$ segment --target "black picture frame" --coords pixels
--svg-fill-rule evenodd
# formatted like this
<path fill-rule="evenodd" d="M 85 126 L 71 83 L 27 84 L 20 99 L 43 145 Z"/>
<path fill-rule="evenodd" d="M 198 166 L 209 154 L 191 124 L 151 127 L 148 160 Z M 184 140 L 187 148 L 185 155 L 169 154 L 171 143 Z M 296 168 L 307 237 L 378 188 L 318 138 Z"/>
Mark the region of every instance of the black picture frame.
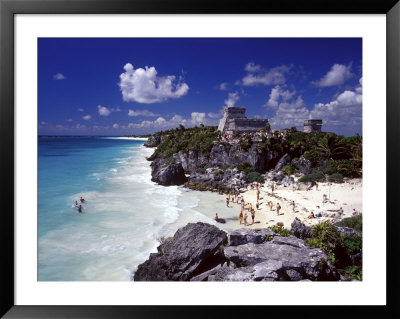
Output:
<path fill-rule="evenodd" d="M 400 316 L 397 302 L 399 278 L 395 273 L 395 258 L 398 254 L 397 239 L 395 235 L 395 228 L 398 224 L 398 209 L 395 201 L 397 189 L 396 185 L 399 175 L 399 164 L 400 109 L 400 3 L 396 0 L 300 0 L 260 1 L 253 0 L 224 2 L 213 0 L 194 1 L 174 0 L 50 0 L 0 0 L 0 116 L 1 147 L 0 178 L 2 185 L 1 199 L 2 205 L 0 222 L 2 227 L 0 232 L 2 247 L 1 254 L 0 271 L 0 314 L 6 318 L 148 318 L 183 317 L 199 318 L 228 316 L 241 317 L 263 313 L 268 315 L 301 316 L 319 315 L 337 317 L 357 317 L 369 315 L 376 317 L 391 318 Z M 387 283 L 387 306 L 288 306 L 284 307 L 270 306 L 239 307 L 211 306 L 30 306 L 14 305 L 14 200 L 14 154 L 14 14 L 59 14 L 193 14 L 227 14 L 231 13 L 266 14 L 385 14 L 387 23 L 386 35 L 387 63 L 386 148 L 386 169 L 387 185 L 386 211 L 387 223 L 386 233 L 387 247 L 387 276 L 382 278 Z"/>

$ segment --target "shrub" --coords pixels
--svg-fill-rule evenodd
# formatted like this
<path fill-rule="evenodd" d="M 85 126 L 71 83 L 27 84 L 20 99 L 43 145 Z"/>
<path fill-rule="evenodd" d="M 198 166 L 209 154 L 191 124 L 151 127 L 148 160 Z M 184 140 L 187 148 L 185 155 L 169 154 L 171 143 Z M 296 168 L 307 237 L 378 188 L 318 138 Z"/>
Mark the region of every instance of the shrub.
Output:
<path fill-rule="evenodd" d="M 354 229 L 359 232 L 362 233 L 362 214 L 359 214 L 359 215 L 346 218 L 345 218 L 338 222 L 334 224 L 335 226 L 344 227 L 348 227 Z"/>
<path fill-rule="evenodd" d="M 202 174 L 204 174 L 206 170 L 206 167 L 201 168 L 197 169 L 197 173 L 198 172 Z"/>
<path fill-rule="evenodd" d="M 246 174 L 246 175 L 249 182 L 257 182 L 261 183 L 264 182 L 264 178 L 260 173 L 253 171 Z"/>
<path fill-rule="evenodd" d="M 324 182 L 325 180 L 325 176 L 322 172 L 315 170 L 310 174 L 305 175 L 299 179 L 299 182 L 306 183 L 310 182 L 313 184 L 315 184 L 315 182 Z"/>
<path fill-rule="evenodd" d="M 289 176 L 295 173 L 296 169 L 291 165 L 285 165 L 282 169 L 282 171 L 284 174 Z"/>
<path fill-rule="evenodd" d="M 312 248 L 319 248 L 323 251 L 328 255 L 328 259 L 332 262 L 336 262 L 335 251 L 336 247 L 340 240 L 340 234 L 336 228 L 328 221 L 326 221 L 312 226 L 311 231 L 314 237 L 306 239 L 305 243 Z"/>
<path fill-rule="evenodd" d="M 272 241 L 274 236 L 270 235 L 266 235 L 265 238 L 264 242 L 265 241 Z"/>
<path fill-rule="evenodd" d="M 330 182 L 339 183 L 343 183 L 343 175 L 339 173 L 335 173 L 333 174 L 328 177 L 328 181 Z"/>
<path fill-rule="evenodd" d="M 245 162 L 240 164 L 239 164 L 237 168 L 239 169 L 237 170 L 244 172 L 246 175 L 251 172 L 254 172 L 254 169 L 249 162 Z"/>
<path fill-rule="evenodd" d="M 360 280 L 361 282 L 362 278 L 362 268 L 358 266 L 349 266 L 342 269 L 338 269 L 339 273 L 345 277 L 352 279 Z"/>
<path fill-rule="evenodd" d="M 283 237 L 287 237 L 291 235 L 290 231 L 287 229 L 283 227 L 277 226 L 270 226 L 268 228 L 270 229 L 274 232 L 278 234 Z"/>
<path fill-rule="evenodd" d="M 345 159 L 341 160 L 336 161 L 337 165 L 337 172 L 341 173 L 343 176 L 350 177 L 360 177 L 362 174 L 361 169 L 362 163 L 357 161 Z"/>

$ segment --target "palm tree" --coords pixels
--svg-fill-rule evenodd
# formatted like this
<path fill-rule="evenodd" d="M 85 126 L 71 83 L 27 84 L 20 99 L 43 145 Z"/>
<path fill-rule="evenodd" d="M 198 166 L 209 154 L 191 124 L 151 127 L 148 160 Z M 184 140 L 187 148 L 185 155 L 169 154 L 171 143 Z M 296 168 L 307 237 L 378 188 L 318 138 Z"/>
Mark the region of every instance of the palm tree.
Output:
<path fill-rule="evenodd" d="M 343 145 L 340 138 L 336 135 L 330 133 L 326 135 L 318 142 L 317 152 L 321 155 L 326 159 L 332 159 L 339 156 L 347 153 L 347 150 Z"/>

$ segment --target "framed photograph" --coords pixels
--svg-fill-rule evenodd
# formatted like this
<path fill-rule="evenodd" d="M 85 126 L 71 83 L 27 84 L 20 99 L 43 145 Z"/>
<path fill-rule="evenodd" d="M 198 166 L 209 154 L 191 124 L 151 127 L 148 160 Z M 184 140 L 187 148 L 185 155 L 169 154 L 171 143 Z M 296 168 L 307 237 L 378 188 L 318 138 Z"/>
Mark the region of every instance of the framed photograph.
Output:
<path fill-rule="evenodd" d="M 220 3 L 171 1 L 1 1 L 1 104 L 3 204 L 1 237 L 4 243 L 1 313 L 6 318 L 33 317 L 141 317 L 246 315 L 247 311 L 305 315 L 314 308 L 348 317 L 368 312 L 387 317 L 399 314 L 394 298 L 394 253 L 395 198 L 398 155 L 400 6 L 396 1 L 350 1 L 340 9 L 335 1 L 286 1 L 282 3 L 231 2 L 229 6 Z"/>

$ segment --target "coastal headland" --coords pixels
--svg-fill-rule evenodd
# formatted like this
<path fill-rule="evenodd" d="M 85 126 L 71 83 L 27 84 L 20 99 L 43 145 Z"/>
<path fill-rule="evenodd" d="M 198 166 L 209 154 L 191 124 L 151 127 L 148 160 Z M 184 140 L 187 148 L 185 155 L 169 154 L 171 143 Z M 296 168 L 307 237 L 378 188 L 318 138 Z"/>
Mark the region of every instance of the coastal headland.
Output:
<path fill-rule="evenodd" d="M 196 259 L 198 264 L 188 274 L 188 265 L 182 266 L 183 273 L 152 276 L 165 263 L 171 262 L 165 255 L 166 250 L 171 252 L 181 246 L 170 239 L 158 247 L 158 254 L 151 254 L 150 259 L 139 266 L 134 278 L 140 280 L 343 280 L 362 278 L 361 252 L 362 194 L 362 140 L 361 136 L 345 137 L 333 133 L 313 132 L 300 132 L 295 128 L 271 131 L 269 123 L 256 132 L 245 132 L 235 131 L 231 134 L 225 134 L 216 128 L 203 126 L 192 128 L 180 127 L 151 135 L 144 145 L 154 149 L 154 153 L 146 159 L 151 160 L 152 180 L 161 185 L 182 185 L 193 190 L 219 192 L 227 207 L 216 212 L 214 226 L 228 222 L 233 230 L 221 237 L 232 238 L 235 228 L 245 239 L 239 249 L 232 249 L 240 255 L 240 262 L 231 256 L 230 246 L 235 246 L 231 241 L 223 239 L 215 246 L 224 253 L 217 258 L 217 250 L 213 251 L 211 261 L 191 256 L 194 248 L 188 246 L 184 256 L 177 258 Z M 266 257 L 273 249 L 282 250 L 282 245 L 306 249 L 305 255 L 310 253 L 309 249 L 318 249 L 319 259 L 323 264 L 312 264 L 319 269 L 326 269 L 320 274 L 312 274 L 293 265 L 291 260 L 283 260 L 286 252 L 271 259 Z M 242 260 L 255 253 L 263 256 L 249 263 Z M 255 243 L 247 239 L 260 232 L 264 234 Z M 270 275 L 257 277 L 260 271 L 265 272 L 267 268 Z M 193 241 L 198 243 L 196 232 L 190 232 Z M 306 230 L 307 236 L 299 235 L 298 229 Z M 288 242 L 280 237 L 291 238 L 297 243 Z M 183 227 L 176 232 L 173 239 L 182 231 Z M 290 275 L 295 269 L 300 275 Z M 230 268 L 216 271 L 215 267 Z M 325 267 L 325 260 L 331 261 Z M 304 265 L 304 261 L 297 260 L 300 264 Z M 264 254 L 264 248 L 270 252 Z M 237 268 L 242 268 L 238 274 Z"/>

